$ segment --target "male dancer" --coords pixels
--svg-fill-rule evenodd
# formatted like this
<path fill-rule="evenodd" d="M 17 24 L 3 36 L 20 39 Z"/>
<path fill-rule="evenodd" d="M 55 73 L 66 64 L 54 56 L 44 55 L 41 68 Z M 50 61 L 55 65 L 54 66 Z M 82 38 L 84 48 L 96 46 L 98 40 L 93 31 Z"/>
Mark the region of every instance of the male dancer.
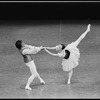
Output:
<path fill-rule="evenodd" d="M 31 82 L 33 81 L 35 77 L 38 77 L 39 81 L 40 79 L 41 84 L 45 84 L 44 80 L 41 78 L 37 71 L 36 66 L 32 57 L 32 54 L 35 54 L 42 50 L 44 48 L 42 46 L 38 47 L 25 44 L 22 40 L 17 40 L 15 44 L 16 48 L 18 49 L 20 53 L 23 57 L 24 61 L 26 65 L 27 66 L 28 66 L 30 70 L 32 75 L 30 76 L 27 83 L 25 87 L 25 89 L 32 90 L 30 87 Z"/>

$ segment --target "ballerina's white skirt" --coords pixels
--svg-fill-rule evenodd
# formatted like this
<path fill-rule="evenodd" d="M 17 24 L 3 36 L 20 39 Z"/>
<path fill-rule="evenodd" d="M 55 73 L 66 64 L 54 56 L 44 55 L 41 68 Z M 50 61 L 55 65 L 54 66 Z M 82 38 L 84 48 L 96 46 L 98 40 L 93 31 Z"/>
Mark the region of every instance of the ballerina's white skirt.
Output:
<path fill-rule="evenodd" d="M 79 49 L 75 47 L 76 48 L 65 48 L 70 51 L 70 55 L 68 59 L 63 59 L 62 62 L 62 67 L 63 71 L 69 71 L 78 66 L 79 62 L 80 54 Z"/>

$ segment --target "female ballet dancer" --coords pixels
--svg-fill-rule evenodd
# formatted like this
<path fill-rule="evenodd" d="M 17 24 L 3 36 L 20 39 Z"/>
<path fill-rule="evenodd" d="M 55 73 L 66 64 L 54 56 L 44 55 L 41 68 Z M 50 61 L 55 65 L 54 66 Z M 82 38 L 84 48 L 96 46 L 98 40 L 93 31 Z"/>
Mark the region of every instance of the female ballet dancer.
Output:
<path fill-rule="evenodd" d="M 86 35 L 90 30 L 90 25 L 91 27 L 90 23 L 87 27 L 87 29 L 76 41 L 71 43 L 72 44 L 69 44 L 66 46 L 63 44 L 58 45 L 54 47 L 44 47 L 45 49 L 45 51 L 48 51 L 46 52 L 54 56 L 56 56 L 63 57 L 62 62 L 62 67 L 63 71 L 67 71 L 68 73 L 68 79 L 67 84 L 70 84 L 71 83 L 71 79 L 73 72 L 73 68 L 77 67 L 79 63 L 80 53 L 78 48 L 77 47 L 81 41 Z M 57 49 L 55 50 L 59 52 L 56 54 L 52 53 L 46 49 Z"/>
<path fill-rule="evenodd" d="M 38 76 L 39 81 L 40 79 L 41 84 L 45 84 L 44 80 L 41 78 L 37 71 L 36 66 L 33 59 L 31 55 L 34 54 L 35 54 L 42 50 L 44 48 L 42 46 L 38 47 L 25 44 L 22 40 L 17 40 L 15 44 L 16 48 L 18 49 L 20 53 L 23 57 L 25 65 L 29 67 L 30 70 L 32 75 L 30 76 L 27 83 L 25 87 L 25 89 L 32 90 L 30 87 L 30 85 L 36 76 L 37 78 Z"/>

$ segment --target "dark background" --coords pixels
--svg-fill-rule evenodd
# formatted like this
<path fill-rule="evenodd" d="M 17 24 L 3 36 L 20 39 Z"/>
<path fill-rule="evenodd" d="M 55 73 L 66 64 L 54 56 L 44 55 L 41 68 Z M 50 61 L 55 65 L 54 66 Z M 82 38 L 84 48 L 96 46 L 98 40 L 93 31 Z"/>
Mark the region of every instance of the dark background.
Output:
<path fill-rule="evenodd" d="M 16 2 L 8 2 L 4 3 L 0 2 L 0 19 L 3 20 L 25 20 L 42 19 L 69 19 L 73 20 L 72 19 L 82 20 L 80 19 L 91 20 L 95 20 L 100 19 L 100 13 L 99 15 L 100 7 L 100 2 L 18 2 L 20 3 Z"/>

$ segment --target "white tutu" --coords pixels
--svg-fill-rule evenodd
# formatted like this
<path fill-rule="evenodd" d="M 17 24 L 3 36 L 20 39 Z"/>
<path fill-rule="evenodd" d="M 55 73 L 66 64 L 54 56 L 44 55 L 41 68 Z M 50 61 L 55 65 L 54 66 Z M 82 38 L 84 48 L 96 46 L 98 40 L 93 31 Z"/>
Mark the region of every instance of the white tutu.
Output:
<path fill-rule="evenodd" d="M 63 71 L 69 71 L 74 68 L 78 66 L 79 62 L 80 54 L 79 49 L 75 46 L 77 46 L 73 41 L 72 43 L 66 46 L 65 50 L 69 50 L 70 51 L 70 55 L 68 59 L 63 59 L 62 61 L 62 65 Z"/>

